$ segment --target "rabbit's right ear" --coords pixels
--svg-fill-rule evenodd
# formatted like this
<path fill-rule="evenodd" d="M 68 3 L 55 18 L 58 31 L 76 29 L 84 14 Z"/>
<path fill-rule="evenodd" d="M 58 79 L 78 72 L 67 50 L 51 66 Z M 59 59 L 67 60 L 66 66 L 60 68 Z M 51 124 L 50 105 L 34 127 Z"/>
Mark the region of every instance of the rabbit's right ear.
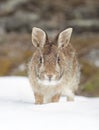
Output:
<path fill-rule="evenodd" d="M 46 34 L 43 30 L 39 28 L 33 27 L 32 32 L 32 42 L 35 47 L 41 47 L 42 48 L 46 42 Z"/>

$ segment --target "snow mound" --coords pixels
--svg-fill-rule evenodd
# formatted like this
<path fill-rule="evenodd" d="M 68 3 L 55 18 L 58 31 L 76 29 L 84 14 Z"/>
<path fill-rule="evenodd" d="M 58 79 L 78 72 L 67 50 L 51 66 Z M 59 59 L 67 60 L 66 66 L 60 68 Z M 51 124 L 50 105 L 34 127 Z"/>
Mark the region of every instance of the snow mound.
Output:
<path fill-rule="evenodd" d="M 35 105 L 34 102 L 34 97 L 28 79 L 25 77 L 0 77 L 0 130 L 99 130 L 99 98 L 88 98 L 84 97 L 76 96 L 74 102 L 66 102 L 66 101 L 65 97 L 62 97 L 58 103 L 52 103 L 41 105 Z"/>

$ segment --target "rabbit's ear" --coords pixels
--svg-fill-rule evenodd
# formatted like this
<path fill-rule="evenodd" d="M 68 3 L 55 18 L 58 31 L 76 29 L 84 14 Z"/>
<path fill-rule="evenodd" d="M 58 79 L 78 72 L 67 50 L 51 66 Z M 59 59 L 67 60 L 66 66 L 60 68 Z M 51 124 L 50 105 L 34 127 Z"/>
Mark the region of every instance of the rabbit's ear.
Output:
<path fill-rule="evenodd" d="M 32 32 L 32 42 L 35 47 L 43 47 L 46 41 L 46 34 L 43 30 L 39 28 L 33 27 Z"/>
<path fill-rule="evenodd" d="M 65 30 L 60 33 L 58 37 L 58 46 L 59 48 L 65 46 L 67 46 L 69 44 L 72 32 L 72 28 L 69 28 Z"/>

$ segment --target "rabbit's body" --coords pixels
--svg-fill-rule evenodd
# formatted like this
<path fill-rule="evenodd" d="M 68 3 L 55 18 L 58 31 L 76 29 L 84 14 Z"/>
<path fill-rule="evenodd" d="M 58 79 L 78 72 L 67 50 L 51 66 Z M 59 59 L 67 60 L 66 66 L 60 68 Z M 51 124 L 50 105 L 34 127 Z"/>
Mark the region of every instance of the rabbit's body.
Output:
<path fill-rule="evenodd" d="M 32 33 L 32 40 L 33 44 L 36 48 L 35 53 L 34 51 L 33 56 L 29 64 L 29 77 L 32 88 L 34 93 L 35 99 L 35 103 L 39 104 L 58 101 L 61 95 L 65 95 L 67 98 L 67 100 L 73 100 L 74 98 L 74 93 L 77 89 L 78 87 L 80 74 L 79 71 L 79 66 L 78 62 L 76 58 L 76 54 L 75 50 L 70 43 L 69 44 L 68 37 L 70 40 L 70 35 L 69 37 L 68 29 L 59 34 L 58 38 L 52 42 L 49 42 L 47 35 L 45 34 L 43 30 L 36 28 L 35 27 Z M 65 43 L 64 40 L 64 33 L 67 34 L 68 32 L 67 39 L 65 37 Z M 43 42 L 42 40 L 43 38 Z"/>

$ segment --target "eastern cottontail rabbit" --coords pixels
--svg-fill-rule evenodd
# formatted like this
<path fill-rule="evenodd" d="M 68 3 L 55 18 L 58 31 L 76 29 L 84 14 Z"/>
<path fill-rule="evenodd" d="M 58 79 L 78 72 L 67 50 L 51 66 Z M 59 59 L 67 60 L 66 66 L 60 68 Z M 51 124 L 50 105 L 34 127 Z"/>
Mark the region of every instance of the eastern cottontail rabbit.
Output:
<path fill-rule="evenodd" d="M 55 40 L 51 41 L 49 41 L 47 34 L 42 30 L 39 28 L 34 27 L 32 30 L 32 41 L 33 45 L 35 48 L 32 58 L 29 64 L 29 78 L 34 94 L 35 98 L 35 102 L 36 104 L 40 104 L 59 101 L 61 95 L 65 95 L 66 96 L 68 101 L 70 101 L 74 100 L 74 93 L 75 91 L 78 87 L 80 77 L 79 66 L 76 56 L 76 52 L 75 50 L 70 43 L 70 39 L 72 31 L 72 28 L 69 28 L 63 31 L 59 34 L 57 36 Z"/>

